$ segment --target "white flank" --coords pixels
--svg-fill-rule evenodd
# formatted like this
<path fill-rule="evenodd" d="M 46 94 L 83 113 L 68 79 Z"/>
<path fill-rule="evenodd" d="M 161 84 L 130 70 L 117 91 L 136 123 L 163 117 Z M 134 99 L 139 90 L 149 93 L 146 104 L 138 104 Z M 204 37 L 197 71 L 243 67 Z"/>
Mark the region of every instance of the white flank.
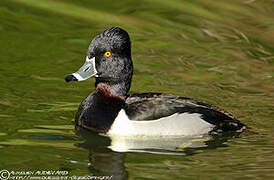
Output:
<path fill-rule="evenodd" d="M 161 118 L 156 120 L 142 121 L 136 121 L 130 120 L 123 109 L 122 109 L 114 121 L 108 133 L 110 135 L 116 135 L 131 136 L 135 135 L 148 136 L 155 136 L 178 135 L 191 135 L 189 136 L 207 134 L 215 126 L 201 119 L 201 114 L 197 113 L 176 113 L 170 116 Z"/>

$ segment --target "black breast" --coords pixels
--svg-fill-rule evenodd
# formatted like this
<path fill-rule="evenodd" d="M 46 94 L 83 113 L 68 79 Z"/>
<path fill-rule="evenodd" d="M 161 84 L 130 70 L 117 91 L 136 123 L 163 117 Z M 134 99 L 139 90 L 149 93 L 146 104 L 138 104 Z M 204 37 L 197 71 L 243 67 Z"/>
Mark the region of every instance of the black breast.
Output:
<path fill-rule="evenodd" d="M 125 104 L 124 100 L 117 97 L 107 97 L 95 91 L 95 92 L 91 93 L 81 104 L 76 115 L 76 125 L 80 126 L 95 132 L 101 133 L 105 133 L 108 131 L 112 124 L 114 120 L 117 116 L 119 112 L 124 105 Z"/>

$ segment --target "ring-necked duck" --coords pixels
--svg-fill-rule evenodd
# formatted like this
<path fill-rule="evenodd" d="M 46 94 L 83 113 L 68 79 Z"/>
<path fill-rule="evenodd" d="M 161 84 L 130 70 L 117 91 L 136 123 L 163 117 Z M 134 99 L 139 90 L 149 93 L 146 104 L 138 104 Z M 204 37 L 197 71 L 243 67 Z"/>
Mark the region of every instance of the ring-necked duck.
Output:
<path fill-rule="evenodd" d="M 98 133 L 125 135 L 197 135 L 227 131 L 233 131 L 242 132 L 246 127 L 244 124 L 237 120 L 230 114 L 219 108 L 193 99 L 166 94 L 152 92 L 128 95 L 130 89 L 133 72 L 133 65 L 131 57 L 131 45 L 128 33 L 124 30 L 118 27 L 112 27 L 97 35 L 92 41 L 88 49 L 85 64 L 76 72 L 66 77 L 65 81 L 82 81 L 94 76 L 96 80 L 95 85 L 96 89 L 83 101 L 79 107 L 76 117 L 76 125 Z"/>

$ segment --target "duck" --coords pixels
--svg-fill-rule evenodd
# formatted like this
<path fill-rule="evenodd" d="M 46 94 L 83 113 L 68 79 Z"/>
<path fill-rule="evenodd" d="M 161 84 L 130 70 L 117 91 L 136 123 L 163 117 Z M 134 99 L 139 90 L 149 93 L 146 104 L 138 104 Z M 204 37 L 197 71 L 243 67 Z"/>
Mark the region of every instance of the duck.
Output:
<path fill-rule="evenodd" d="M 224 132 L 242 132 L 248 127 L 238 120 L 232 115 L 222 109 L 204 102 L 185 97 L 162 93 L 152 92 L 129 94 L 133 73 L 133 62 L 131 56 L 131 41 L 127 31 L 119 27 L 112 27 L 107 29 L 95 36 L 89 45 L 84 65 L 77 71 L 64 77 L 67 82 L 76 81 L 82 81 L 91 77 L 95 77 L 95 90 L 88 95 L 81 103 L 76 114 L 75 121 L 75 125 L 98 134 L 129 136 L 166 136 L 170 135 L 181 136 L 196 136 L 208 134 L 218 134 Z"/>

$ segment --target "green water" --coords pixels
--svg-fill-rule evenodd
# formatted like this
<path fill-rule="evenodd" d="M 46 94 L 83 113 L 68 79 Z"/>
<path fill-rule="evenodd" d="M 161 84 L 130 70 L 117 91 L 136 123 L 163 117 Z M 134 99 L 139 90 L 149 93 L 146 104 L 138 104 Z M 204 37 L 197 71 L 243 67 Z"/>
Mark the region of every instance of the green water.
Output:
<path fill-rule="evenodd" d="M 113 179 L 274 179 L 274 21 L 274 5 L 272 1 L 200 0 L 193 1 L 165 0 L 96 1 L 84 0 L 79 1 L 67 0 L 0 0 L 0 170 L 17 171 L 60 170 L 68 172 L 68 176 L 103 175 L 111 175 Z M 94 88 L 93 79 L 82 82 L 68 84 L 64 82 L 64 76 L 75 71 L 83 64 L 89 43 L 95 35 L 110 26 L 120 26 L 129 32 L 132 42 L 132 55 L 135 69 L 131 92 L 164 92 L 199 99 L 223 108 L 232 113 L 240 120 L 252 128 L 255 132 L 244 133 L 237 137 L 222 136 L 218 137 L 200 137 L 193 139 L 187 139 L 175 137 L 142 140 L 138 139 L 118 139 L 95 135 L 83 130 L 75 131 L 73 121 L 78 105 Z M 124 147 L 124 143 L 134 142 L 140 146 L 130 150 Z"/>

